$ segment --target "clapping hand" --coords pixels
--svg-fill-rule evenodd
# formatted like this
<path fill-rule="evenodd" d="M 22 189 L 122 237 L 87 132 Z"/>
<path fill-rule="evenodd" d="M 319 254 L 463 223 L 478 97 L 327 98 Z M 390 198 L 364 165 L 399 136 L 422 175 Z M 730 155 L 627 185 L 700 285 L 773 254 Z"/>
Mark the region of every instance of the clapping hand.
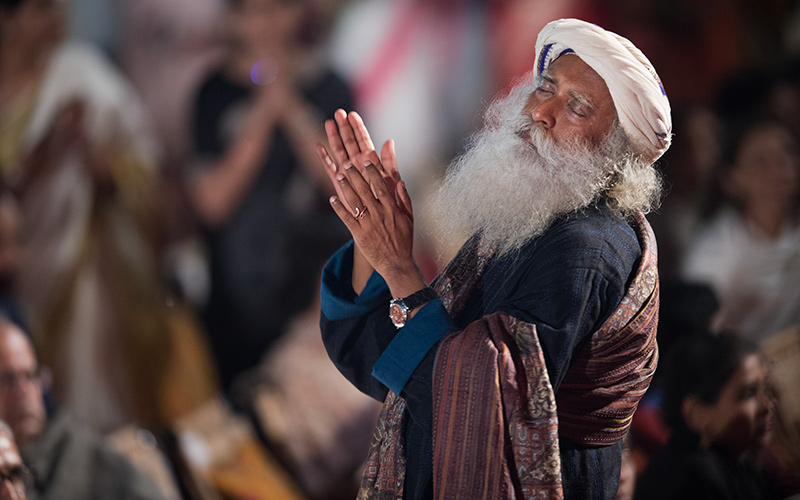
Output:
<path fill-rule="evenodd" d="M 317 152 L 337 194 L 331 198 L 331 205 L 352 234 L 357 248 L 369 264 L 383 276 L 394 293 L 400 294 L 408 288 L 413 292 L 425 286 L 413 257 L 413 214 L 410 198 L 398 171 L 393 141 L 389 140 L 383 146 L 379 158 L 366 128 L 359 115 L 354 112 L 348 114 L 338 109 L 333 120 L 326 121 L 326 131 L 331 155 L 322 144 L 317 146 Z"/>

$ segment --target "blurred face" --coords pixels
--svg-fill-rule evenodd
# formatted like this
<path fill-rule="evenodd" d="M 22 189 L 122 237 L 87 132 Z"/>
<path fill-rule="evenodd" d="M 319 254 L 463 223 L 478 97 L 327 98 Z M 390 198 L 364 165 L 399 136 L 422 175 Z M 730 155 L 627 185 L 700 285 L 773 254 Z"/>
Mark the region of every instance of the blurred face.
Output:
<path fill-rule="evenodd" d="M 0 416 L 11 428 L 18 443 L 23 447 L 42 432 L 46 419 L 39 368 L 31 344 L 23 332 L 9 323 L 0 323 Z"/>
<path fill-rule="evenodd" d="M 755 129 L 746 135 L 740 146 L 735 165 L 731 169 L 726 180 L 726 189 L 729 195 L 740 202 L 746 211 L 763 204 L 776 205 L 780 208 L 789 208 L 800 191 L 800 157 L 797 146 L 789 132 L 780 126 L 768 124 Z"/>
<path fill-rule="evenodd" d="M 729 381 L 723 388 L 716 403 L 710 407 L 707 417 L 708 426 L 707 431 L 713 441 L 721 444 L 736 456 L 747 450 L 763 447 L 767 442 L 771 430 L 772 406 L 768 395 L 767 374 L 762 359 L 756 353 L 745 357 Z"/>
<path fill-rule="evenodd" d="M 0 500 L 22 500 L 26 498 L 25 491 L 25 486 L 23 480 L 23 470 L 24 466 L 16 445 L 12 438 L 5 432 L 0 431 L 0 482 Z"/>
<path fill-rule="evenodd" d="M 524 109 L 525 113 L 530 115 L 536 126 L 546 130 L 556 143 L 562 146 L 577 144 L 598 146 L 608 134 L 617 115 L 612 99 L 605 82 L 596 72 L 575 54 L 567 54 L 554 60 L 542 76 L 542 81 L 529 97 Z"/>
<path fill-rule="evenodd" d="M 63 0 L 24 0 L 20 6 L 13 12 L 2 11 L 2 32 L 12 38 L 14 43 L 22 47 L 43 50 L 51 47 L 63 39 L 65 34 L 64 5 Z"/>
<path fill-rule="evenodd" d="M 244 49 L 259 55 L 267 56 L 272 54 L 277 50 L 285 49 L 297 40 L 300 21 L 303 11 L 302 1 L 294 0 L 241 0 L 232 7 L 230 15 L 231 30 L 236 41 Z"/>

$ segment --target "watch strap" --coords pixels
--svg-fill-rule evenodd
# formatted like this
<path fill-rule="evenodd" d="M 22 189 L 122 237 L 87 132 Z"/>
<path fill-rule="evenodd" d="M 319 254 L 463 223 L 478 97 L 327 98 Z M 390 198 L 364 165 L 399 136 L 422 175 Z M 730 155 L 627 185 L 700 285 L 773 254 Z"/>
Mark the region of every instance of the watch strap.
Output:
<path fill-rule="evenodd" d="M 431 287 L 426 287 L 402 299 L 401 300 L 408 309 L 411 310 L 432 300 L 438 297 L 436 293 Z"/>

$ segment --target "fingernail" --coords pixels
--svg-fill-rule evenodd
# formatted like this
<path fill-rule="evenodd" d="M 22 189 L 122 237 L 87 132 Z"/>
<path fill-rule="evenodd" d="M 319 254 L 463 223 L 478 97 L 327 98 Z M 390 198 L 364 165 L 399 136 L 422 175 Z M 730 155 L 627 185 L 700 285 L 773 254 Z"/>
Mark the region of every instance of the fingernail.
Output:
<path fill-rule="evenodd" d="M 370 161 L 368 160 L 364 162 L 364 166 L 367 167 L 372 165 L 374 164 Z"/>
<path fill-rule="evenodd" d="M 344 175 L 340 173 L 336 177 L 339 182 L 344 181 L 345 177 Z"/>
<path fill-rule="evenodd" d="M 349 170 L 349 169 L 353 168 L 354 165 L 352 163 L 348 163 L 344 165 L 344 168 Z"/>

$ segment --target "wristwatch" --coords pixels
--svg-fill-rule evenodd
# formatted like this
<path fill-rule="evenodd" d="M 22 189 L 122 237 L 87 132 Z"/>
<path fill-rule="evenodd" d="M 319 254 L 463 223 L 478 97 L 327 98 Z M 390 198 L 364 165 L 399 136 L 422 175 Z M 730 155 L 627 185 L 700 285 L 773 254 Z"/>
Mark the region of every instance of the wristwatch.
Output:
<path fill-rule="evenodd" d="M 393 323 L 398 329 L 404 326 L 408 321 L 410 312 L 417 307 L 437 298 L 436 292 L 431 287 L 427 287 L 404 298 L 395 298 L 390 301 L 389 310 L 389 316 Z"/>

